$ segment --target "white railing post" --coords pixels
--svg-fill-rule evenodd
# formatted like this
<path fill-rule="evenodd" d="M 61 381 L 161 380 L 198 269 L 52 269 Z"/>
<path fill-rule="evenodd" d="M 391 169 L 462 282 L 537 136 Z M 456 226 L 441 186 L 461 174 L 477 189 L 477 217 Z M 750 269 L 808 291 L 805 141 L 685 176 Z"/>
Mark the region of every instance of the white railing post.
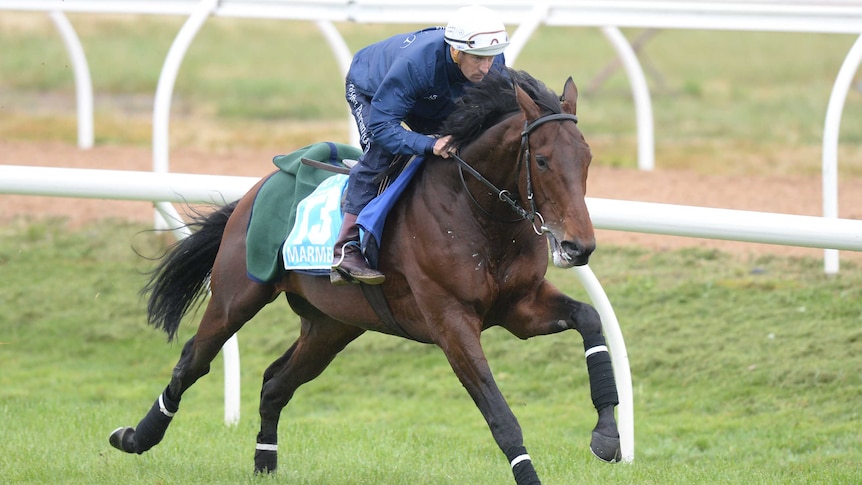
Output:
<path fill-rule="evenodd" d="M 233 334 L 225 343 L 222 348 L 223 359 L 224 363 L 224 390 L 225 394 L 224 411 L 224 420 L 227 425 L 236 425 L 240 419 L 240 355 L 237 335 Z"/>
<path fill-rule="evenodd" d="M 154 103 L 152 135 L 153 153 L 153 171 L 158 172 L 169 172 L 169 132 L 170 112 L 173 90 L 180 66 L 189 46 L 197 33 L 207 19 L 215 11 L 219 0 L 202 0 L 183 25 L 174 40 L 165 59 L 159 78 L 155 95 Z M 158 229 L 166 229 L 168 221 L 164 221 L 158 211 L 155 211 L 154 226 Z"/>
<path fill-rule="evenodd" d="M 233 334 L 225 343 L 222 348 L 222 353 L 224 368 L 224 420 L 226 425 L 237 425 L 240 419 L 240 391 L 241 387 L 240 374 L 240 358 L 237 335 Z M 191 231 L 185 224 L 173 205 L 165 201 L 155 201 L 154 205 L 164 221 L 168 223 L 176 239 L 180 240 L 191 235 Z"/>
<path fill-rule="evenodd" d="M 630 366 L 627 351 L 620 326 L 612 306 L 602 286 L 589 266 L 574 267 L 575 272 L 586 291 L 593 305 L 600 315 L 603 329 L 610 352 L 619 400 L 617 409 L 618 427 L 620 435 L 620 445 L 622 461 L 627 462 L 633 462 L 635 454 L 633 389 Z"/>
<path fill-rule="evenodd" d="M 862 59 L 862 35 L 860 35 L 851 48 L 844 60 L 835 81 L 828 104 L 824 125 L 822 156 L 822 166 L 823 216 L 829 218 L 838 218 L 838 166 L 837 155 L 841 118 L 849 89 L 852 83 L 853 77 Z M 827 248 L 824 252 L 824 270 L 826 274 L 837 274 L 839 270 L 839 255 L 837 250 Z"/>
<path fill-rule="evenodd" d="M 86 56 L 80 40 L 68 19 L 62 11 L 55 10 L 49 12 L 49 16 L 59 32 L 63 40 L 73 68 L 76 91 L 77 119 L 78 143 L 79 148 L 86 149 L 92 148 L 94 144 L 94 101 L 92 81 Z"/>
<path fill-rule="evenodd" d="M 630 82 L 636 109 L 638 148 L 638 166 L 640 170 L 652 171 L 655 167 L 653 114 L 649 89 L 643 70 L 633 48 L 617 27 L 606 26 L 601 28 L 602 32 L 614 47 L 624 67 Z"/>
<path fill-rule="evenodd" d="M 341 34 L 331 22 L 322 20 L 315 22 L 318 28 L 324 36 L 331 50 L 335 56 L 341 73 L 343 78 L 346 77 L 352 60 L 353 55 Z M 348 118 L 349 143 L 355 146 L 360 146 L 359 135 L 358 131 L 355 127 L 355 122 L 348 105 L 345 104 L 348 113 L 347 120 Z"/>
<path fill-rule="evenodd" d="M 180 29 L 171 46 L 165 59 L 159 78 L 155 95 L 153 118 L 153 171 L 158 172 L 167 172 L 169 168 L 169 132 L 170 110 L 173 91 L 179 68 L 190 44 L 201 27 L 217 6 L 219 0 L 202 0 Z"/>
<path fill-rule="evenodd" d="M 523 49 L 530 38 L 546 18 L 549 8 L 547 2 L 541 2 L 536 4 L 526 17 L 519 19 L 518 27 L 513 33 L 510 39 L 510 44 L 506 49 L 505 54 L 507 66 L 513 66 L 518 56 Z"/>

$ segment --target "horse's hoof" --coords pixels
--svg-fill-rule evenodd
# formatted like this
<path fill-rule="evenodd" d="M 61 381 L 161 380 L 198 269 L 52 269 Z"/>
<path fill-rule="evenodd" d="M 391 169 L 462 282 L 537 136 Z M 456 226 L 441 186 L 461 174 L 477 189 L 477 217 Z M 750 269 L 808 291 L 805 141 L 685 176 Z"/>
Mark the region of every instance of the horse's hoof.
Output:
<path fill-rule="evenodd" d="M 135 453 L 135 444 L 134 440 L 135 432 L 134 428 L 128 427 L 120 427 L 113 431 L 109 438 L 109 443 L 116 449 L 129 453 Z"/>
<path fill-rule="evenodd" d="M 268 474 L 272 474 L 276 472 L 277 466 L 277 452 L 273 450 L 255 450 L 254 460 L 255 466 L 254 473 L 255 475 Z"/>
<path fill-rule="evenodd" d="M 615 463 L 621 461 L 621 456 L 620 439 L 617 437 L 608 437 L 593 430 L 590 446 L 591 452 L 598 458 L 603 461 L 610 463 Z"/>

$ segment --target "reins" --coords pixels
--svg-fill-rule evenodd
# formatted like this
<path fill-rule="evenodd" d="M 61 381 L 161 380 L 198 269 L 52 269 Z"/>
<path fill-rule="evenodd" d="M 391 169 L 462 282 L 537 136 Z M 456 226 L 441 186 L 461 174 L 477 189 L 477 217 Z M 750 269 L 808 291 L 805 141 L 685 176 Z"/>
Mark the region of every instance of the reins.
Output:
<path fill-rule="evenodd" d="M 463 173 L 464 169 L 494 192 L 500 200 L 508 204 L 518 215 L 521 219 L 506 222 L 515 222 L 522 219 L 530 221 L 534 231 L 539 236 L 550 230 L 544 225 L 544 219 L 537 209 L 533 194 L 529 138 L 530 133 L 540 126 L 551 121 L 561 121 L 570 120 L 577 124 L 578 120 L 577 115 L 561 113 L 547 115 L 536 119 L 532 123 L 525 121 L 523 130 L 521 134 L 521 145 L 519 149 L 518 166 L 520 171 L 521 163 L 525 161 L 526 171 L 527 199 L 530 203 L 530 212 L 525 209 L 514 199 L 510 195 L 508 190 L 498 188 L 457 154 L 453 152 L 452 157 L 459 162 L 459 171 L 462 183 L 467 193 L 476 206 L 484 213 L 490 217 L 490 213 L 480 205 L 467 188 Z M 536 228 L 536 217 L 540 222 L 540 226 Z"/>

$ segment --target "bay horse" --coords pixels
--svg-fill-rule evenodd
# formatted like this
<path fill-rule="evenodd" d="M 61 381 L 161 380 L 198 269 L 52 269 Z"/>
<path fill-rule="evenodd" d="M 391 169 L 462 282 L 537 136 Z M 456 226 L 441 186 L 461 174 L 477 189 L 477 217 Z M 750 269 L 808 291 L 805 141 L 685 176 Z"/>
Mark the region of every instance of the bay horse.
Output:
<path fill-rule="evenodd" d="M 504 75 L 491 75 L 465 91 L 441 131 L 453 135 L 451 145 L 459 148 L 457 161 L 429 156 L 390 212 L 380 244 L 379 267 L 387 278 L 381 288 L 400 332 L 384 321 L 368 302 L 359 285 L 332 286 L 328 277 L 284 270 L 272 283 L 256 282 L 246 276 L 246 235 L 252 204 L 263 180 L 238 201 L 189 222 L 195 233 L 178 243 L 163 257 L 143 291 L 149 293 L 148 322 L 174 339 L 181 319 L 209 288 L 211 293 L 195 335 L 185 343 L 169 383 L 137 426 L 117 428 L 108 439 L 113 446 L 128 453 L 143 453 L 161 441 L 184 394 L 209 368 L 224 342 L 282 292 L 302 323 L 297 341 L 264 371 L 259 407 L 261 421 L 254 456 L 254 473 L 269 473 L 277 469 L 277 430 L 281 412 L 301 385 L 319 376 L 342 349 L 366 331 L 387 333 L 438 346 L 485 419 L 493 437 L 508 460 L 517 485 L 540 484 L 518 422 L 496 384 L 480 342 L 481 331 L 499 325 L 521 340 L 575 329 L 582 335 L 593 403 L 599 417 L 589 447 L 599 459 L 613 463 L 621 458 L 614 408 L 618 403 L 616 384 L 598 313 L 591 305 L 571 299 L 545 279 L 550 251 L 555 265 L 564 268 L 586 264 L 595 247 L 595 235 L 585 202 L 587 176 L 592 154 L 576 122 L 577 87 L 569 76 L 561 97 L 523 71 L 507 70 Z"/>

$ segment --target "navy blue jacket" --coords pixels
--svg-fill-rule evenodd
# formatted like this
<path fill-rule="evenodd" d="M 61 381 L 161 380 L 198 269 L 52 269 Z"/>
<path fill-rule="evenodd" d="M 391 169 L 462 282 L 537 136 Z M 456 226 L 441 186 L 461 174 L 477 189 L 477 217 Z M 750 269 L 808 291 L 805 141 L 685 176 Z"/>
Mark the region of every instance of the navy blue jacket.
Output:
<path fill-rule="evenodd" d="M 425 135 L 436 134 L 442 122 L 454 109 L 454 100 L 463 94 L 464 85 L 469 83 L 451 57 L 448 44 L 443 39 L 444 27 L 433 27 L 415 32 L 397 35 L 366 47 L 355 54 L 347 76 L 347 83 L 353 83 L 357 91 L 372 98 L 369 126 L 373 142 L 379 144 L 387 151 L 394 154 L 429 154 L 433 152 L 434 139 Z M 504 54 L 494 57 L 492 70 L 501 70 L 505 65 Z M 413 132 L 402 127 L 402 122 L 408 125 Z"/>

